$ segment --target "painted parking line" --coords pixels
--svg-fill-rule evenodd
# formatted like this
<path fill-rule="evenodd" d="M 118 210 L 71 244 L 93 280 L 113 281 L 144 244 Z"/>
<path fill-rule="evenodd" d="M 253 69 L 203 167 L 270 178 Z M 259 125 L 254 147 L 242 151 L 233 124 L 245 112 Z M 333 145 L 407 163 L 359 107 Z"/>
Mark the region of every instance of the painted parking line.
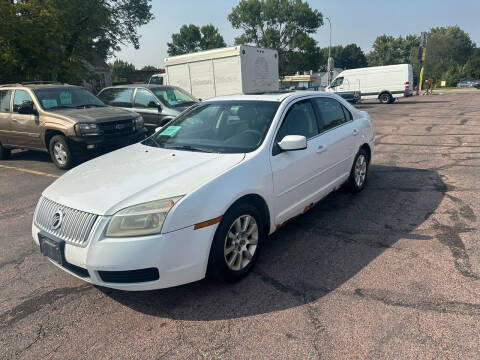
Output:
<path fill-rule="evenodd" d="M 2 165 L 0 163 L 0 168 L 2 168 L 14 170 L 27 173 L 43 176 L 49 177 L 56 178 L 60 177 L 60 175 L 56 175 L 47 173 L 45 172 L 33 170 L 22 168 L 10 166 Z"/>

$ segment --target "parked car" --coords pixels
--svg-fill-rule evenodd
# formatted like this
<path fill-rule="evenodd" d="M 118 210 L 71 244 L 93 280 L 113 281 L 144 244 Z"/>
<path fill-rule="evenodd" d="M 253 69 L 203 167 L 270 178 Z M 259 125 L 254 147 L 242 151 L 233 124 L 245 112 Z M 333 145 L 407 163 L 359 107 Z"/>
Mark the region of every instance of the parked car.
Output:
<path fill-rule="evenodd" d="M 146 127 L 152 134 L 157 127 L 163 126 L 184 110 L 194 104 L 199 100 L 178 87 L 146 84 L 133 84 L 131 85 L 122 85 L 110 87 L 101 90 L 98 96 L 102 101 L 111 106 L 119 107 L 128 110 L 132 110 L 142 115 L 144 119 Z"/>
<path fill-rule="evenodd" d="M 480 89 L 480 80 L 477 80 L 475 81 L 473 86 L 477 89 Z"/>
<path fill-rule="evenodd" d="M 56 166 L 61 169 L 70 169 L 76 161 L 82 159 L 143 140 L 146 136 L 147 131 L 144 127 L 142 116 L 133 112 L 107 106 L 94 95 L 87 90 L 81 87 L 56 83 L 32 82 L 28 83 L 5 85 L 0 86 L 0 159 L 8 158 L 12 149 L 19 148 L 43 151 L 48 152 Z"/>
<path fill-rule="evenodd" d="M 411 64 L 401 64 L 397 65 L 380 66 L 345 70 L 338 75 L 326 89 L 327 92 L 360 91 L 362 100 L 369 99 L 377 99 L 383 104 L 393 103 L 397 98 L 409 96 L 413 95 L 413 70 Z"/>
<path fill-rule="evenodd" d="M 145 290 L 169 287 L 202 279 L 208 273 L 229 282 L 241 279 L 253 268 L 266 237 L 291 219 L 303 213 L 328 194 L 346 183 L 356 193 L 364 188 L 374 145 L 374 133 L 369 115 L 356 109 L 336 94 L 313 92 L 295 92 L 263 95 L 241 95 L 216 98 L 196 104 L 178 116 L 164 128 L 142 142 L 116 151 L 78 166 L 58 179 L 44 191 L 35 210 L 32 231 L 34 241 L 51 261 L 70 273 L 95 285 L 128 290 Z"/>
<path fill-rule="evenodd" d="M 461 80 L 458 84 L 457 82 L 457 87 L 461 88 L 470 87 L 474 87 L 476 85 L 476 81 L 472 78 L 468 78 Z"/>

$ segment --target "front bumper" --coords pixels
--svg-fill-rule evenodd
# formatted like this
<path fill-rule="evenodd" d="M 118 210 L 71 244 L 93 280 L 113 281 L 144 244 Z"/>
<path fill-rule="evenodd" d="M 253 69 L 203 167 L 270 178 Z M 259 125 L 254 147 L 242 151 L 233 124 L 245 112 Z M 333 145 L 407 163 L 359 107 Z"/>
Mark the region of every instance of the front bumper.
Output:
<path fill-rule="evenodd" d="M 103 216 L 97 223 L 92 230 L 86 246 L 82 247 L 66 243 L 64 249 L 64 258 L 67 263 L 65 267 L 51 262 L 73 275 L 95 285 L 123 290 L 138 291 L 165 288 L 179 285 L 203 279 L 206 273 L 210 248 L 217 225 L 194 230 L 193 226 L 168 233 L 142 237 L 120 238 L 104 238 L 102 234 L 109 219 Z M 102 280 L 101 272 L 123 272 L 135 270 L 142 270 L 156 268 L 160 277 L 153 281 L 129 282 L 110 282 Z M 41 230 L 32 224 L 32 235 L 36 244 L 39 245 L 39 234 Z"/>
<path fill-rule="evenodd" d="M 85 158 L 98 155 L 136 143 L 145 139 L 148 134 L 148 131 L 144 126 L 134 132 L 126 135 L 112 137 L 100 136 L 71 136 L 67 138 L 69 146 L 74 156 L 78 158 Z"/>

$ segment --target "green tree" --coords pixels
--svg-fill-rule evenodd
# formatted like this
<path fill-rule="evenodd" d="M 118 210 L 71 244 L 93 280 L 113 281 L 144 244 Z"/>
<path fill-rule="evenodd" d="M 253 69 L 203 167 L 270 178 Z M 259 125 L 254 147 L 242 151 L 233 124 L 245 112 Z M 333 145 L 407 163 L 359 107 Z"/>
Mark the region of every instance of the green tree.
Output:
<path fill-rule="evenodd" d="M 135 48 L 139 47 L 138 27 L 147 23 L 153 18 L 150 0 L 34 0 L 9 2 L 2 0 L 0 4 L 0 63 L 6 64 L 14 74 L 11 78 L 16 81 L 29 80 L 56 80 L 79 83 L 88 75 L 88 61 L 95 57 L 105 59 L 119 49 L 121 45 L 132 44 Z M 1 82 L 4 78 L 0 70 Z"/>
<path fill-rule="evenodd" d="M 115 60 L 112 66 L 112 78 L 113 82 L 119 82 L 126 81 L 121 79 L 129 79 L 130 73 L 136 70 L 134 65 L 125 61 L 117 59 L 118 60 Z"/>
<path fill-rule="evenodd" d="M 463 74 L 466 76 L 472 77 L 476 79 L 480 79 L 480 48 L 476 48 L 473 55 L 468 59 L 463 69 Z"/>
<path fill-rule="evenodd" d="M 464 75 L 464 67 L 470 58 L 474 55 L 475 45 L 468 34 L 462 30 L 457 26 L 452 26 L 448 27 L 442 27 L 432 28 L 428 34 L 427 47 L 427 55 L 425 63 L 425 72 L 426 76 L 434 78 L 438 80 L 446 80 L 449 86 L 455 85 Z"/>
<path fill-rule="evenodd" d="M 140 69 L 143 71 L 158 71 L 158 68 L 154 66 L 150 65 L 147 65 L 143 67 Z"/>
<path fill-rule="evenodd" d="M 294 70 L 301 70 L 318 69 L 319 62 L 315 56 L 305 58 L 306 54 L 311 54 L 313 49 L 318 54 L 315 41 L 310 35 L 316 32 L 323 23 L 323 16 L 319 11 L 310 7 L 308 3 L 301 0 L 241 0 L 232 10 L 227 18 L 235 29 L 240 29 L 244 32 L 234 40 L 236 44 L 252 44 L 262 47 L 276 49 L 279 54 L 279 68 L 281 76 L 290 73 Z"/>
<path fill-rule="evenodd" d="M 180 29 L 179 33 L 172 34 L 172 42 L 167 43 L 168 49 L 167 51 L 169 56 L 179 55 L 189 53 L 205 50 L 224 47 L 227 46 L 222 36 L 219 32 L 217 28 L 210 24 L 201 27 L 191 24 L 189 25 L 183 25 Z"/>
<path fill-rule="evenodd" d="M 331 55 L 334 60 L 334 66 L 344 69 L 351 69 L 364 67 L 368 66 L 367 60 L 365 55 L 359 46 L 353 43 L 347 45 L 344 47 L 340 45 L 334 46 L 331 49 Z M 321 49 L 324 58 L 327 59 L 328 57 L 328 47 Z"/>

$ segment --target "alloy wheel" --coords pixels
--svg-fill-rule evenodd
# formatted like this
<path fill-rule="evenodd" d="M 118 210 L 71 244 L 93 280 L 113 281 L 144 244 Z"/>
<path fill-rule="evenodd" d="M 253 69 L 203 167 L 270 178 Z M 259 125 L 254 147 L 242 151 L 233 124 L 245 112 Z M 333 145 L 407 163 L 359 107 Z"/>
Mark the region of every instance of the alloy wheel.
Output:
<path fill-rule="evenodd" d="M 224 257 L 227 265 L 231 270 L 238 271 L 244 269 L 249 263 L 253 257 L 257 248 L 258 242 L 258 235 L 259 235 L 257 222 L 253 216 L 247 215 L 241 215 L 232 223 L 227 233 L 224 244 Z"/>
<path fill-rule="evenodd" d="M 354 173 L 354 177 L 357 188 L 358 186 L 360 189 L 365 181 L 367 169 L 367 162 L 365 156 L 362 154 L 360 154 L 357 159 L 355 166 Z"/>

